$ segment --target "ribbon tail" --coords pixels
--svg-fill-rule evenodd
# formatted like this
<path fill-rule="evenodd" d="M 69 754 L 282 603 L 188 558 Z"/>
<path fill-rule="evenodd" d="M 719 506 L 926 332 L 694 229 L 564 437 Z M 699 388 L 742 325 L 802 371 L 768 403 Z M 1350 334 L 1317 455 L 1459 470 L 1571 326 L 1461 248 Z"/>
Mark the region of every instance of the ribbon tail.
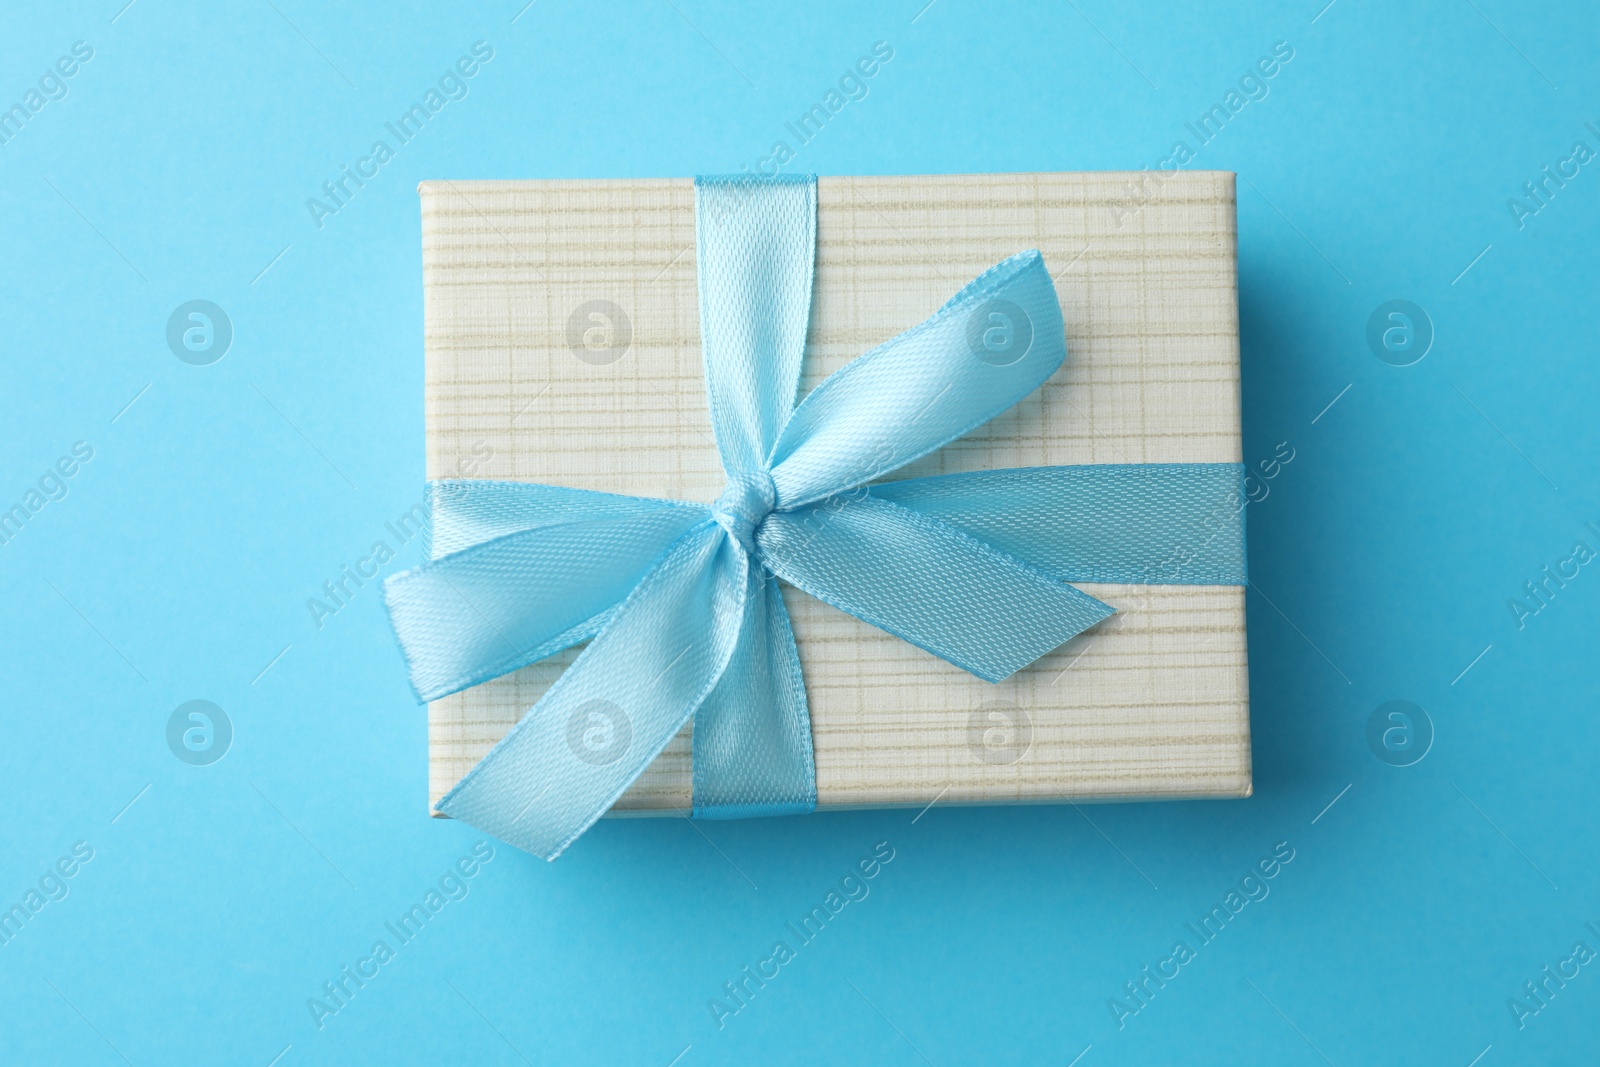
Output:
<path fill-rule="evenodd" d="M 569 522 L 611 520 L 646 514 L 663 508 L 684 506 L 681 501 L 646 498 L 534 483 L 470 479 L 442 479 L 427 483 L 428 558 L 435 560 L 495 538 L 540 527 Z M 399 520 L 403 528 L 418 516 L 414 513 Z"/>
<path fill-rule="evenodd" d="M 798 652 L 777 581 L 754 566 L 749 573 L 739 645 L 718 684 L 696 713 L 693 735 L 694 817 L 732 819 L 811 812 L 816 806 L 816 784 L 811 729 Z"/>
<path fill-rule="evenodd" d="M 604 629 L 515 727 L 438 805 L 439 811 L 543 858 L 553 859 L 612 806 L 690 718 L 716 686 L 738 644 L 745 613 L 749 560 L 718 526 L 706 522 L 681 537 L 630 594 Z"/>
<path fill-rule="evenodd" d="M 959 530 L 862 492 L 837 496 L 810 507 L 770 514 L 756 535 L 763 561 L 773 573 L 813 596 L 991 682 L 998 682 L 1113 613 L 1113 608 L 978 541 Z"/>
<path fill-rule="evenodd" d="M 499 676 L 592 637 L 674 541 L 706 518 L 705 509 L 693 506 L 664 506 L 640 513 L 592 521 L 554 523 L 495 538 L 390 577 L 385 584 L 385 602 L 419 700 L 431 700 Z"/>
<path fill-rule="evenodd" d="M 956 528 L 994 548 L 1064 581 L 1145 584 L 1242 585 L 1247 581 L 1245 541 L 1245 468 L 1239 463 L 1186 464 L 1109 464 L 987 471 L 882 483 L 870 487 L 871 495 Z"/>

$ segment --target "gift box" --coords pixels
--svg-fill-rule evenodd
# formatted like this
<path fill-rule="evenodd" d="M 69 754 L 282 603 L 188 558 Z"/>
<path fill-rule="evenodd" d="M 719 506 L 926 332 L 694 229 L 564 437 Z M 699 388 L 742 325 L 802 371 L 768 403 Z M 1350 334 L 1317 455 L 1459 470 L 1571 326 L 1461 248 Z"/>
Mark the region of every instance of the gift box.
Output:
<path fill-rule="evenodd" d="M 1082 464 L 1240 464 L 1241 454 L 1234 175 L 1217 172 L 1031 174 L 817 179 L 815 275 L 800 394 L 865 351 L 924 320 L 973 277 L 1022 249 L 1039 249 L 1059 296 L 1069 354 L 1058 372 L 1012 409 L 892 477 Z M 727 482 L 711 432 L 697 307 L 695 186 L 692 180 L 429 181 L 421 184 L 425 317 L 427 477 L 483 478 L 711 503 Z M 1073 582 L 1118 612 L 995 685 L 788 586 L 784 589 L 811 713 L 817 808 L 1249 796 L 1251 785 L 1244 585 Z M 430 809 L 522 718 L 580 652 L 575 648 L 428 704 Z M 684 814 L 691 808 L 691 721 L 615 804 L 612 815 Z M 1181 568 L 1186 546 L 1174 544 L 1169 562 Z"/>

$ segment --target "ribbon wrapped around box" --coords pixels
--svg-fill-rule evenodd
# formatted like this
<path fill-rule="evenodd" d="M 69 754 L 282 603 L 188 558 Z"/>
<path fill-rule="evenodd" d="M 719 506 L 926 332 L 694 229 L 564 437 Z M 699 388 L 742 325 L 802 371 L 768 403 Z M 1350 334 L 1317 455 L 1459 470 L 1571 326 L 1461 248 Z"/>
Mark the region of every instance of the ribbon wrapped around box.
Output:
<path fill-rule="evenodd" d="M 1038 175 L 913 179 L 711 178 L 689 182 L 424 182 L 431 559 L 387 581 L 386 600 L 419 698 L 431 702 L 430 747 L 437 810 L 550 859 L 611 808 L 725 818 L 797 813 L 827 806 L 1248 795 L 1249 755 L 1244 636 L 1244 471 L 1240 462 L 1232 175 L 1191 174 L 1131 202 L 1126 175 Z"/>

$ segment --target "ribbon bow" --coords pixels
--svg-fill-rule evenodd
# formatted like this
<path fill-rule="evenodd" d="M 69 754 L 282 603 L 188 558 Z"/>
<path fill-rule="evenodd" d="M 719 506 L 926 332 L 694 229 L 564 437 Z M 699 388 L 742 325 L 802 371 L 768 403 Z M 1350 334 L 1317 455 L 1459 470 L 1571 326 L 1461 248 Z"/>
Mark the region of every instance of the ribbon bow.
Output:
<path fill-rule="evenodd" d="M 1066 356 L 1063 322 L 1053 284 L 1037 250 L 1014 255 L 979 275 L 930 318 L 849 363 L 795 405 L 810 308 L 815 246 L 816 184 L 811 178 L 699 178 L 696 183 L 699 302 L 709 409 L 728 487 L 711 506 L 522 483 L 454 479 L 432 483 L 433 560 L 387 580 L 385 599 L 419 699 L 432 700 L 593 640 L 513 730 L 437 805 L 440 811 L 551 860 L 610 808 L 692 716 L 694 816 L 728 818 L 808 812 L 817 804 L 812 738 L 799 658 L 778 579 L 993 683 L 1003 679 L 1114 612 L 1066 581 L 1243 583 L 1239 464 L 1108 465 L 985 472 L 867 485 L 1009 410 L 1053 374 Z"/>

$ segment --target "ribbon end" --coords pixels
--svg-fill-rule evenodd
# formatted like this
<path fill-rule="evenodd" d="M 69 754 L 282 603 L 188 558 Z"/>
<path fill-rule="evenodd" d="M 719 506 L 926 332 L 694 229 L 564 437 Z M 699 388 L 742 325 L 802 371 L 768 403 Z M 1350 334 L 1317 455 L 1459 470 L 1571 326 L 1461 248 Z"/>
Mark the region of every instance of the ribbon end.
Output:
<path fill-rule="evenodd" d="M 1059 629 L 1048 636 L 1056 642 L 1049 647 L 1041 649 L 1035 646 L 1032 657 L 1024 662 L 983 663 L 957 664 L 987 682 L 998 684 L 1082 634 L 1087 632 L 1106 619 L 1117 613 L 1117 609 L 1063 582 L 1064 588 L 1071 591 L 1070 620 L 1064 629 Z"/>

